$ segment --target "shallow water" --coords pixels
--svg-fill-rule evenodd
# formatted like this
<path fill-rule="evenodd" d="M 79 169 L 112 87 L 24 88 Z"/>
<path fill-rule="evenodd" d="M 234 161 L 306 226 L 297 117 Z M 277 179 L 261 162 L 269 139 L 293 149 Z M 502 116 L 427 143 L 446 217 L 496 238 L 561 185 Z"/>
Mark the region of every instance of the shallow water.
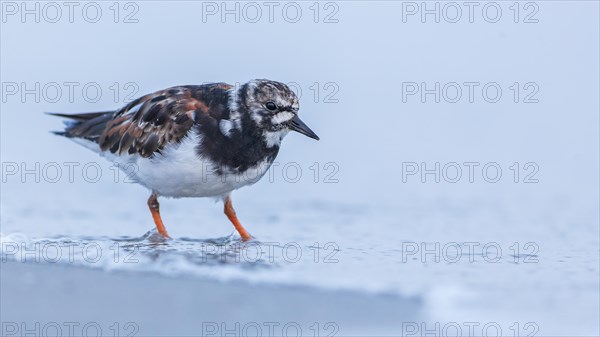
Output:
<path fill-rule="evenodd" d="M 3 196 L 35 187 L 36 194 L 20 194 L 20 199 L 2 198 L 2 259 L 30 264 L 63 265 L 97 269 L 112 273 L 127 272 L 143 275 L 149 273 L 162 276 L 223 282 L 240 281 L 257 285 L 300 286 L 331 292 L 345 290 L 366 295 L 418 299 L 419 318 L 430 325 L 439 322 L 442 327 L 453 322 L 464 323 L 499 324 L 506 336 L 518 324 L 522 336 L 538 330 L 536 335 L 569 334 L 573 331 L 594 333 L 599 312 L 599 242 L 592 197 L 586 201 L 576 196 L 561 197 L 545 191 L 538 185 L 522 194 L 509 192 L 511 186 L 503 187 L 508 196 L 483 194 L 476 198 L 458 195 L 453 198 L 407 195 L 389 190 L 380 191 L 387 198 L 346 200 L 347 196 L 326 199 L 308 194 L 296 199 L 295 185 L 261 183 L 234 193 L 234 203 L 239 217 L 256 240 L 244 243 L 239 240 L 227 218 L 222 213 L 221 204 L 206 200 L 161 200 L 161 213 L 172 239 L 166 240 L 157 235 L 145 203 L 147 196 L 143 189 L 132 185 L 107 182 L 95 184 L 62 184 L 63 193 L 55 194 L 57 185 L 3 184 Z M 534 199 L 526 195 L 536 191 Z M 286 192 L 271 190 L 274 186 Z"/>
<path fill-rule="evenodd" d="M 516 323 L 529 328 L 520 332 L 525 335 L 535 327 L 541 331 L 565 331 L 573 328 L 564 322 L 576 322 L 578 328 L 593 331 L 598 297 L 598 240 L 586 232 L 562 226 L 561 212 L 556 212 L 555 220 L 528 218 L 527 213 L 507 212 L 511 205 L 480 203 L 477 213 L 461 210 L 460 201 L 437 202 L 416 207 L 409 211 L 375 204 L 359 208 L 344 204 L 292 203 L 290 207 L 280 206 L 276 219 L 268 215 L 246 214 L 254 223 L 255 240 L 242 243 L 237 235 L 209 238 L 202 232 L 209 228 L 212 233 L 232 230 L 220 211 L 204 218 L 205 222 L 215 223 L 210 228 L 171 223 L 168 227 L 174 239 L 164 239 L 153 229 L 140 236 L 67 235 L 44 237 L 16 233 L 2 235 L 2 259 L 30 263 L 71 265 L 115 272 L 123 271 L 160 274 L 164 276 L 247 282 L 258 284 L 307 286 L 330 291 L 349 290 L 367 294 L 383 294 L 394 297 L 416 296 L 422 303 L 426 322 L 496 322 L 506 333 Z M 140 214 L 129 214 L 125 219 L 146 219 L 141 224 L 151 225 L 146 209 L 140 208 Z M 30 211 L 33 223 L 46 216 L 45 211 L 38 216 Z M 469 232 L 468 228 L 477 228 L 486 223 L 486 231 Z M 94 223 L 94 215 L 77 223 Z M 250 203 L 250 208 L 261 209 L 248 199 L 239 204 Z M 565 240 L 579 242 L 577 246 L 565 245 Z M 565 306 L 578 306 L 578 311 L 565 310 Z M 171 206 L 188 201 L 166 201 Z M 132 222 L 129 232 L 141 225 Z M 112 218 L 114 223 L 123 223 L 119 218 Z M 189 231 L 193 236 L 179 234 Z M 98 230 L 90 226 L 89 233 Z M 75 227 L 72 232 L 85 230 Z M 524 226 L 509 225 L 521 222 Z"/>

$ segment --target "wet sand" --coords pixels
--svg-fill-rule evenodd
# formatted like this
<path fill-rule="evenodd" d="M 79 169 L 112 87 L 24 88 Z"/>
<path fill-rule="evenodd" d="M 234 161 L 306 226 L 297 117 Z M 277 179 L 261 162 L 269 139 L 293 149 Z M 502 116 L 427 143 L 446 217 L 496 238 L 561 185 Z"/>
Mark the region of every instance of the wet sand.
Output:
<path fill-rule="evenodd" d="M 142 272 L 112 272 L 72 266 L 13 262 L 1 262 L 1 292 L 2 334 L 20 336 L 26 333 L 41 335 L 82 335 L 95 336 L 99 332 L 107 336 L 230 336 L 234 335 L 257 336 L 295 336 L 299 334 L 307 336 L 402 335 L 402 323 L 417 320 L 423 303 L 419 297 L 403 298 L 396 295 L 374 295 L 344 291 L 329 291 L 306 287 L 259 285 L 240 281 L 224 282 L 181 277 L 173 278 Z"/>

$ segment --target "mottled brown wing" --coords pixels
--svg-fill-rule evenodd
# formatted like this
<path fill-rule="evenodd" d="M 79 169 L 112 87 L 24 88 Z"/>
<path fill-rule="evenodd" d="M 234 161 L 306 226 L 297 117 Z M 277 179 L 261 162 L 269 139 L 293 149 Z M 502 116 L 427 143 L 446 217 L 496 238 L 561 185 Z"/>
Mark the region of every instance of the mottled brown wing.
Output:
<path fill-rule="evenodd" d="M 228 109 L 229 91 L 233 86 L 223 83 L 212 83 L 202 85 L 174 87 L 143 96 L 130 103 L 121 109 L 116 111 L 74 114 L 54 113 L 49 114 L 70 119 L 65 130 L 54 133 L 72 138 L 82 138 L 99 144 L 101 150 L 120 154 L 138 154 L 144 157 L 151 157 L 154 153 L 159 152 L 169 144 L 180 142 L 189 132 L 196 123 L 205 132 L 212 130 L 219 130 L 219 120 L 230 118 Z"/>
<path fill-rule="evenodd" d="M 170 143 L 179 142 L 185 137 L 194 124 L 195 113 L 208 113 L 208 106 L 193 95 L 193 87 L 175 87 L 144 96 L 132 102 L 117 112 L 111 120 L 107 122 L 105 129 L 98 138 L 98 143 L 102 150 L 120 154 L 127 153 L 132 154 L 137 153 L 144 157 L 150 157 L 156 152 L 161 150 Z"/>

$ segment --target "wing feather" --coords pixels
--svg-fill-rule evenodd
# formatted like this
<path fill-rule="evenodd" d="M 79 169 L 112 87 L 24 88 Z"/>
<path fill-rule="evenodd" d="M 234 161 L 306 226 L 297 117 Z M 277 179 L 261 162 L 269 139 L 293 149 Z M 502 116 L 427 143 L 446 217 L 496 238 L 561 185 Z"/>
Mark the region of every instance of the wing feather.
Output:
<path fill-rule="evenodd" d="M 69 115 L 59 114 L 63 117 L 73 116 L 75 122 L 70 125 L 63 134 L 68 137 L 80 137 L 95 141 L 99 144 L 101 150 L 120 154 L 138 154 L 144 157 L 150 157 L 163 149 L 169 144 L 181 142 L 186 136 L 195 124 L 202 124 L 207 122 L 207 118 L 211 120 L 230 117 L 226 104 L 227 92 L 232 86 L 222 83 L 216 83 L 198 86 L 183 86 L 173 87 L 140 97 L 115 112 Z M 217 111 L 217 116 L 212 116 Z"/>

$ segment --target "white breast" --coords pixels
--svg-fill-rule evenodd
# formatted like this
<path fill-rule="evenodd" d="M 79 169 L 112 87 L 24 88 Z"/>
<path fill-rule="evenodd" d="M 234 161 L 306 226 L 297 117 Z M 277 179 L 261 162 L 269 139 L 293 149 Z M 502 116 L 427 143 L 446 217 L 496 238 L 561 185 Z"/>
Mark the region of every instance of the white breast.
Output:
<path fill-rule="evenodd" d="M 249 169 L 242 174 L 237 174 L 226 168 L 221 168 L 222 174 L 217 174 L 218 168 L 207 158 L 201 157 L 197 154 L 196 147 L 199 143 L 199 136 L 196 132 L 192 131 L 181 143 L 168 146 L 151 158 L 145 158 L 136 154 L 132 155 L 124 154 L 120 156 L 105 152 L 100 152 L 97 144 L 91 142 L 73 138 L 79 143 L 87 142 L 86 147 L 91 148 L 108 159 L 119 164 L 122 169 L 130 178 L 162 196 L 178 198 L 183 197 L 215 197 L 222 196 L 238 188 L 255 183 L 265 174 L 270 167 L 270 163 L 266 160 L 254 167 Z"/>

